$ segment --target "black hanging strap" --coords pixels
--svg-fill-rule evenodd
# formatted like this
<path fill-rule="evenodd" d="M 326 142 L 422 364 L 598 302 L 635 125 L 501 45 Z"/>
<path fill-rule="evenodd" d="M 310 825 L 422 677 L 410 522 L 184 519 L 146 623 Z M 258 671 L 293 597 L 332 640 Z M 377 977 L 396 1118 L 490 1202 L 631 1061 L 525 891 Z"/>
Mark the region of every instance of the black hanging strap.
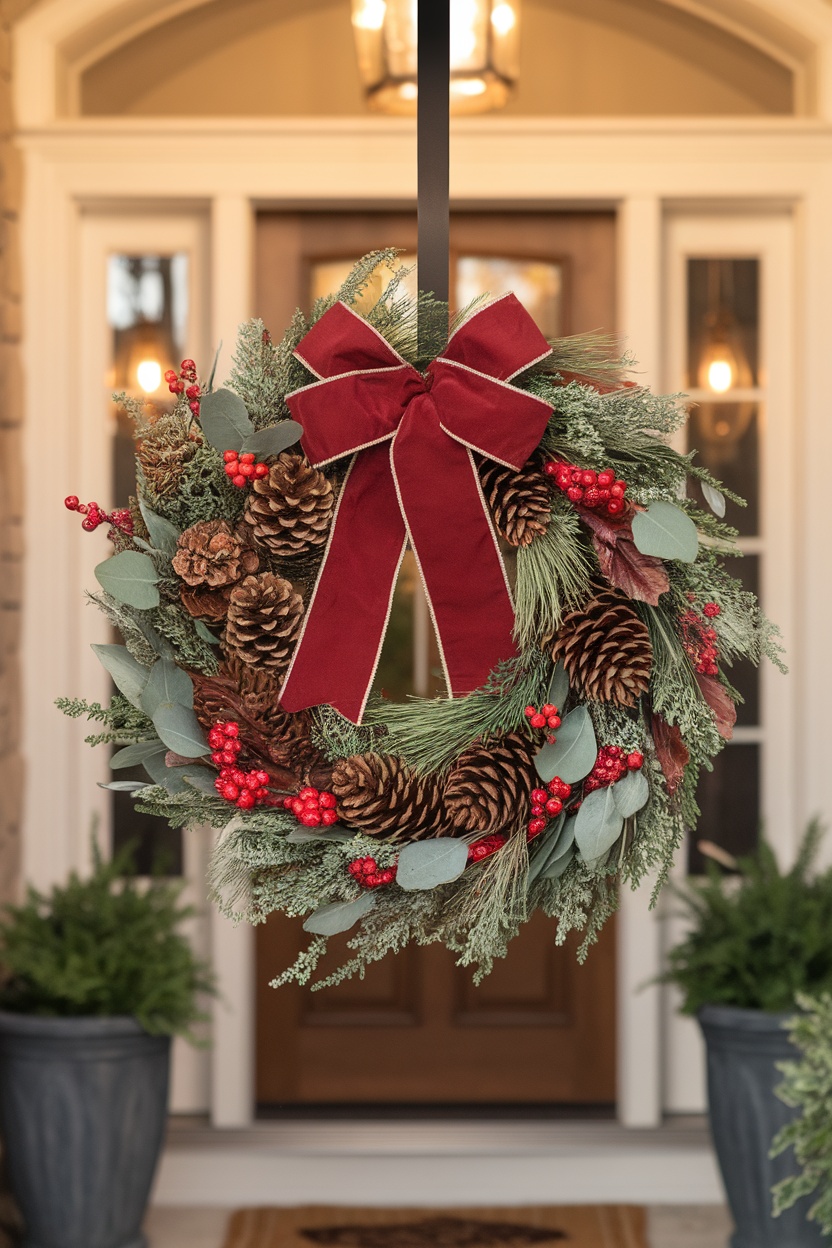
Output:
<path fill-rule="evenodd" d="M 421 0 L 418 4 L 418 98 L 417 102 L 418 250 L 418 283 L 421 291 L 432 292 L 438 300 L 448 302 L 449 286 L 449 87 L 450 65 L 450 0 Z"/>

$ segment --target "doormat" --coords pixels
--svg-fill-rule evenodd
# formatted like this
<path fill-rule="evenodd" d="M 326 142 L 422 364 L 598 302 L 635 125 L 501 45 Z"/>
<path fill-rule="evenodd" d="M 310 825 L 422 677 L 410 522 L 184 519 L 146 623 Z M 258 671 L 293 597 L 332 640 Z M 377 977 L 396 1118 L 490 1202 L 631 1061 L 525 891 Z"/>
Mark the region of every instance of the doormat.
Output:
<path fill-rule="evenodd" d="M 549 1248 L 558 1244 L 565 1248 L 647 1248 L 645 1210 L 640 1207 L 620 1205 L 542 1206 L 514 1208 L 394 1209 L 329 1207 L 249 1208 L 236 1211 L 230 1221 L 224 1248 L 442 1248 Z"/>

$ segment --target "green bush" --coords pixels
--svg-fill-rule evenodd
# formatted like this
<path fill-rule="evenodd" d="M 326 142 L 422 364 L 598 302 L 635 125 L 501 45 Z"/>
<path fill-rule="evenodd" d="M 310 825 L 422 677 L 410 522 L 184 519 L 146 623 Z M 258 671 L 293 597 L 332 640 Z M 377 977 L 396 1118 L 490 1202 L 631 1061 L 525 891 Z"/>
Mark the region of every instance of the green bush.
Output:
<path fill-rule="evenodd" d="M 180 904 L 182 885 L 166 879 L 139 880 L 130 875 L 133 857 L 129 848 L 107 864 L 94 844 L 94 871 L 85 880 L 73 873 L 66 884 L 54 887 L 48 896 L 30 888 L 23 904 L 4 906 L 0 920 L 0 1008 L 14 1012 L 53 1016 L 134 1016 L 146 1031 L 155 1034 L 186 1034 L 203 1017 L 198 1007 L 198 994 L 213 991 L 213 981 L 207 965 L 197 959 L 180 929 L 193 910 Z"/>
<path fill-rule="evenodd" d="M 772 849 L 763 842 L 755 854 L 736 862 L 736 874 L 727 875 L 711 862 L 706 878 L 676 889 L 693 924 L 685 938 L 670 951 L 665 981 L 677 984 L 683 995 L 683 1012 L 693 1014 L 706 1004 L 753 1008 L 776 1013 L 793 1010 L 796 994 L 832 990 L 832 869 L 816 874 L 813 869 L 823 828 L 815 821 L 808 828 L 793 868 L 781 873 Z"/>
<path fill-rule="evenodd" d="M 780 1132 L 773 1142 L 772 1157 L 792 1146 L 801 1172 L 778 1183 L 774 1189 L 774 1210 L 775 1215 L 790 1207 L 801 1197 L 817 1192 L 817 1198 L 809 1212 L 809 1217 L 819 1223 L 827 1236 L 832 1236 L 832 995 L 824 993 L 816 999 L 800 995 L 797 1002 L 803 1013 L 790 1020 L 788 1026 L 791 1039 L 802 1055 L 799 1060 L 779 1064 L 786 1080 L 776 1091 L 785 1103 L 800 1110 L 800 1115 Z"/>

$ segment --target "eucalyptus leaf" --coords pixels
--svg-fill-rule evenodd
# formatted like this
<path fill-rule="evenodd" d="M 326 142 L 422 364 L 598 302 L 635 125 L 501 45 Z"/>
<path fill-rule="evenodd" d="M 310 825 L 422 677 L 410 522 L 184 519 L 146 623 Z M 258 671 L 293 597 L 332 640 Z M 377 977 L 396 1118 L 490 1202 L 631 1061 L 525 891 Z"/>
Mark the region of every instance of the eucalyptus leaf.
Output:
<path fill-rule="evenodd" d="M 531 853 L 527 879 L 529 886 L 540 875 L 547 864 L 555 849 L 566 818 L 565 813 L 562 811 L 538 839 Z"/>
<path fill-rule="evenodd" d="M 217 791 L 215 785 L 216 773 L 209 768 L 197 765 L 192 765 L 180 769 L 183 773 L 183 777 L 187 785 L 206 795 L 213 797 L 217 797 Z"/>
<path fill-rule="evenodd" d="M 547 783 L 557 775 L 568 784 L 576 783 L 586 777 L 594 766 L 597 756 L 597 744 L 593 725 L 586 707 L 580 705 L 566 715 L 557 731 L 555 744 L 545 744 L 536 755 L 535 764 L 541 779 Z"/>
<path fill-rule="evenodd" d="M 149 508 L 144 502 L 140 501 L 139 505 L 142 517 L 149 533 L 153 548 L 171 557 L 176 553 L 178 540 L 181 534 L 179 529 L 171 522 Z"/>
<path fill-rule="evenodd" d="M 106 783 L 99 782 L 98 787 L 111 791 L 131 793 L 139 791 L 150 787 L 147 783 L 139 781 L 113 781 Z"/>
<path fill-rule="evenodd" d="M 172 658 L 174 654 L 173 646 L 164 638 L 140 616 L 134 616 L 133 621 L 145 639 L 154 651 L 161 657 Z"/>
<path fill-rule="evenodd" d="M 164 748 L 158 738 L 150 741 L 136 743 L 122 748 L 111 757 L 110 763 L 111 769 L 116 770 L 143 764 L 146 759 Z"/>
<path fill-rule="evenodd" d="M 724 518 L 726 511 L 726 500 L 723 494 L 718 490 L 711 486 L 706 482 L 701 482 L 700 485 L 704 499 L 714 514 L 719 518 Z"/>
<path fill-rule="evenodd" d="M 167 787 L 167 777 L 168 769 L 166 759 L 168 751 L 162 743 L 158 742 L 156 751 L 143 760 L 143 765 L 154 784 L 162 785 Z"/>
<path fill-rule="evenodd" d="M 548 691 L 547 702 L 562 710 L 565 705 L 569 691 L 569 679 L 562 662 L 558 662 L 554 668 Z"/>
<path fill-rule="evenodd" d="M 160 599 L 157 584 L 159 577 L 152 559 L 146 554 L 138 551 L 126 550 L 112 556 L 97 565 L 94 571 L 96 578 L 103 589 L 118 601 L 140 609 L 149 609 L 159 605 Z"/>
<path fill-rule="evenodd" d="M 564 874 L 566 870 L 573 860 L 575 855 L 574 847 L 571 843 L 563 855 L 552 861 L 547 867 L 542 878 L 549 880 L 558 878 Z"/>
<path fill-rule="evenodd" d="M 411 843 L 405 846 L 399 855 L 396 882 L 405 891 L 428 890 L 457 879 L 465 870 L 468 860 L 468 846 L 465 841 L 448 837 Z"/>
<path fill-rule="evenodd" d="M 307 917 L 303 925 L 304 930 L 311 933 L 327 936 L 333 936 L 350 929 L 374 907 L 377 898 L 370 892 L 365 892 L 353 901 L 340 901 L 324 905 Z"/>
<path fill-rule="evenodd" d="M 575 841 L 582 858 L 587 862 L 594 862 L 607 852 L 619 837 L 623 828 L 624 820 L 616 805 L 611 785 L 595 790 L 586 796 L 583 801 L 575 821 Z"/>
<path fill-rule="evenodd" d="M 199 620 L 194 620 L 195 631 L 199 637 L 210 645 L 220 645 L 220 639 L 211 632 L 203 621 Z"/>
<path fill-rule="evenodd" d="M 200 425 L 203 433 L 211 445 L 220 450 L 230 450 L 241 451 L 245 440 L 254 432 L 254 428 L 242 399 L 230 390 L 222 388 L 205 395 L 200 399 Z"/>
<path fill-rule="evenodd" d="M 696 526 L 686 513 L 671 503 L 659 500 L 650 504 L 647 510 L 635 512 L 632 522 L 633 540 L 638 550 L 643 554 L 665 559 L 674 559 L 691 564 L 696 559 L 699 544 Z"/>
<path fill-rule="evenodd" d="M 157 707 L 152 717 L 154 726 L 164 744 L 171 750 L 183 757 L 196 758 L 207 754 L 209 750 L 199 723 L 192 709 L 174 702 L 164 702 Z"/>
<path fill-rule="evenodd" d="M 92 648 L 99 660 L 111 676 L 117 688 L 136 709 L 142 710 L 141 698 L 151 670 L 139 663 L 130 653 L 125 646 L 116 644 L 93 644 Z"/>
<path fill-rule="evenodd" d="M 633 770 L 611 787 L 614 801 L 619 814 L 624 818 L 628 818 L 638 812 L 647 803 L 649 796 L 649 785 L 646 777 L 641 770 Z"/>
<path fill-rule="evenodd" d="M 245 440 L 242 447 L 242 452 L 252 452 L 261 457 L 276 456 L 298 441 L 303 433 L 303 427 L 298 423 L 292 420 L 285 420 L 277 424 L 270 426 L 248 436 Z"/>
<path fill-rule="evenodd" d="M 298 844 L 314 841 L 327 841 L 331 842 L 351 840 L 356 834 L 335 824 L 328 827 L 309 828 L 300 826 L 293 828 L 286 836 L 287 843 Z"/>
<path fill-rule="evenodd" d="M 139 536 L 133 535 L 132 540 L 134 545 L 138 546 L 142 550 L 151 554 L 155 549 L 152 544 Z"/>
<path fill-rule="evenodd" d="M 182 766 L 168 767 L 162 757 L 162 767 L 154 778 L 158 784 L 162 785 L 171 793 L 175 795 L 187 792 L 189 787 L 195 788 L 212 796 L 216 797 L 217 793 L 213 783 L 214 773 L 203 767 L 196 764 Z M 203 788 L 203 777 L 207 779 L 209 783 Z"/>
<path fill-rule="evenodd" d="M 188 708 L 193 708 L 193 687 L 190 677 L 170 659 L 165 658 L 157 661 L 152 668 L 142 696 L 142 709 L 152 718 L 158 706 L 164 703 L 175 703 Z"/>

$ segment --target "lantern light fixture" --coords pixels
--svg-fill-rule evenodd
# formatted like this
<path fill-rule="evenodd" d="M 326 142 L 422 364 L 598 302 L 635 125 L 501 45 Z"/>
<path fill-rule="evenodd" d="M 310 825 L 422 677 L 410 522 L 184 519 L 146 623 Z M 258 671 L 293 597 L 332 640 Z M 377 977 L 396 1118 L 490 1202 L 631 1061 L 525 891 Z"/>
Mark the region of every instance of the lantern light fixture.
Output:
<path fill-rule="evenodd" d="M 519 0 L 450 0 L 450 101 L 452 114 L 487 112 L 504 106 L 517 82 L 519 69 Z M 368 105 L 376 111 L 405 115 L 415 114 L 417 93 L 417 0 L 352 0 L 352 16 L 359 70 Z"/>

